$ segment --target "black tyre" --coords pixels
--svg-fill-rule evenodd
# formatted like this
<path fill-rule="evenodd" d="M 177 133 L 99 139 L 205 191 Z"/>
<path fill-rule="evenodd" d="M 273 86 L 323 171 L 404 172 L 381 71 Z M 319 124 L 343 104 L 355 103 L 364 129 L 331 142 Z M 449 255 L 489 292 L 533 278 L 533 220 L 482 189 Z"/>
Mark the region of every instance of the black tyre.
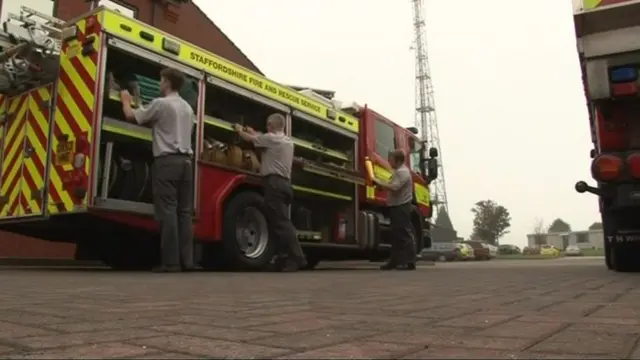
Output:
<path fill-rule="evenodd" d="M 605 264 L 608 270 L 613 270 L 612 262 L 611 261 L 611 247 L 606 236 L 603 237 L 605 237 L 603 241 L 604 245 L 605 259 Z"/>
<path fill-rule="evenodd" d="M 265 206 L 263 197 L 259 194 L 251 192 L 245 192 L 234 196 L 226 206 L 223 218 L 223 244 L 227 262 L 234 268 L 240 270 L 264 270 L 268 268 L 275 254 L 276 248 L 275 242 L 269 235 Z"/>

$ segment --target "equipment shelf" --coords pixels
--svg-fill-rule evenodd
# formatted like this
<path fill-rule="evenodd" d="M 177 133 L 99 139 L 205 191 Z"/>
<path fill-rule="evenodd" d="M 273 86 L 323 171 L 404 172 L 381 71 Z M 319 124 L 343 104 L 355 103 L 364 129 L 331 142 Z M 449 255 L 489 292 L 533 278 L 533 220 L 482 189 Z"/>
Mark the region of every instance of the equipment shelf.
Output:
<path fill-rule="evenodd" d="M 135 125 L 113 119 L 110 119 L 105 125 L 104 130 L 111 132 L 118 133 L 122 135 L 130 135 L 130 136 L 145 140 L 151 140 L 150 135 L 150 131 L 141 131 L 147 128 L 138 126 L 138 131 L 133 132 L 130 127 Z M 348 161 L 350 160 L 346 153 L 319 146 L 308 141 L 292 137 L 294 144 L 299 147 L 330 157 L 343 161 Z M 221 119 L 210 116 L 204 116 L 204 123 L 207 125 L 217 127 L 217 128 L 229 131 L 233 131 L 233 126 L 231 123 Z M 111 91 L 109 94 L 109 100 L 120 102 L 120 97 L 118 91 Z M 143 132 L 149 134 L 149 136 L 143 135 Z M 125 133 L 122 128 L 127 128 Z M 137 104 L 132 104 L 133 106 L 137 106 Z"/>

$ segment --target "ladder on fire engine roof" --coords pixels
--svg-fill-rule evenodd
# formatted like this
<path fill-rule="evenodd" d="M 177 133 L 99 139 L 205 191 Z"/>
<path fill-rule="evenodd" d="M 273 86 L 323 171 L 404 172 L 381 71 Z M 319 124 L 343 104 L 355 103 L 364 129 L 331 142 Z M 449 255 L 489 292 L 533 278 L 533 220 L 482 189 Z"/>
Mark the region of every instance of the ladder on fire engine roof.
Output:
<path fill-rule="evenodd" d="M 8 20 L 3 23 L 2 30 L 0 30 L 0 45 L 3 50 L 0 56 L 0 61 L 6 60 L 7 54 L 19 52 L 16 48 L 23 48 L 27 45 L 47 50 L 60 51 L 60 43 L 64 21 L 32 9 L 22 5 L 20 9 L 20 14 L 8 13 Z"/>
<path fill-rule="evenodd" d="M 0 80 L 3 94 L 12 89 L 20 89 L 31 82 L 34 72 L 47 71 L 52 71 L 53 67 L 41 67 L 45 58 L 50 64 L 56 62 L 59 57 L 61 48 L 61 39 L 65 36 L 64 21 L 27 7 L 21 6 L 19 14 L 9 13 L 7 19 L 0 30 Z M 34 63 L 33 63 L 34 59 L 43 59 Z M 52 74 L 43 78 L 51 78 Z M 35 53 L 40 54 L 34 58 Z"/>

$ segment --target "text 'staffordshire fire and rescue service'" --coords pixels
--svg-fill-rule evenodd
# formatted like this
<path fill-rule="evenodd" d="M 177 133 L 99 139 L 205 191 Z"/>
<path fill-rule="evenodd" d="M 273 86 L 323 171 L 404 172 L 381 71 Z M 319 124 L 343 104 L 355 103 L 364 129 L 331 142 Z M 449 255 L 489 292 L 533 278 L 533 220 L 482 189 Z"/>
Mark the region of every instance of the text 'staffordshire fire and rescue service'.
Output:
<path fill-rule="evenodd" d="M 160 69 L 170 67 L 180 70 L 189 78 L 180 93 L 198 116 L 192 140 L 197 165 L 194 169 L 194 231 L 198 246 L 198 259 L 204 267 L 221 266 L 257 270 L 266 269 L 274 256 L 276 244 L 268 231 L 258 171 L 261 154 L 237 136 L 231 125 L 237 123 L 263 131 L 265 117 L 277 111 L 287 118 L 286 132 L 296 144 L 292 181 L 296 195 L 290 213 L 311 268 L 321 260 L 384 259 L 389 255 L 388 218 L 385 208 L 386 192 L 373 184 L 371 176 L 387 180 L 391 173 L 386 154 L 397 148 L 405 151 L 415 187 L 415 212 L 411 215 L 419 250 L 430 245 L 428 220 L 432 211 L 428 186 L 437 175 L 436 151 L 428 151 L 416 135 L 417 129 L 401 127 L 365 105 L 339 103 L 310 90 L 296 91 L 141 22 L 102 6 L 67 23 L 23 7 L 21 13 L 11 15 L 2 34 L 0 87 L 0 227 L 5 230 L 52 241 L 76 243 L 76 258 L 102 261 L 115 268 L 147 268 L 158 260 L 159 246 L 150 186 L 151 130 L 125 121 L 118 93 L 125 88 L 134 96 L 133 106 L 142 106 L 159 96 Z"/>

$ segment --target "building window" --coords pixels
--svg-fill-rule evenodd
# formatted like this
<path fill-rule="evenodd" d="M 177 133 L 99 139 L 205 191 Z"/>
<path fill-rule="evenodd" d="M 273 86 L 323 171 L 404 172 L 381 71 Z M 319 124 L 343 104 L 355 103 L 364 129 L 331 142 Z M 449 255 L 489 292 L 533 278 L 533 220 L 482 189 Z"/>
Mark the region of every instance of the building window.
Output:
<path fill-rule="evenodd" d="M 589 241 L 588 233 L 577 233 L 577 243 L 588 243 Z"/>
<path fill-rule="evenodd" d="M 98 0 L 98 6 L 103 6 L 106 8 L 111 9 L 126 16 L 133 18 L 137 18 L 138 13 L 138 9 L 136 7 L 129 4 L 124 1 L 118 0 Z"/>
<path fill-rule="evenodd" d="M 376 153 L 382 157 L 387 159 L 391 151 L 395 150 L 396 148 L 395 129 L 389 124 L 381 120 L 376 120 L 375 130 L 376 136 Z"/>

